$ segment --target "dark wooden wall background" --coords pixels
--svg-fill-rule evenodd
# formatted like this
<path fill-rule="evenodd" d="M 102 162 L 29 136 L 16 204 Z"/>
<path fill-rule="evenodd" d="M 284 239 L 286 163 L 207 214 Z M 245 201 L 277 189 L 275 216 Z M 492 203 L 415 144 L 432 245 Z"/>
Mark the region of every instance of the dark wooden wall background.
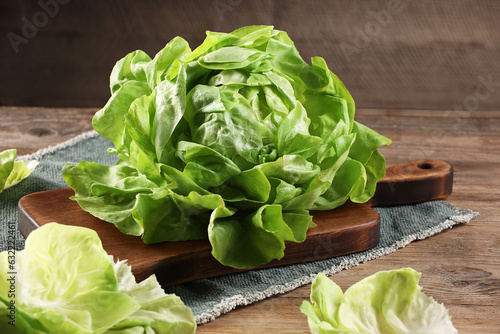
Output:
<path fill-rule="evenodd" d="M 259 24 L 271 24 L 279 29 L 287 31 L 305 59 L 318 55 L 324 57 L 332 70 L 342 79 L 354 97 L 358 107 L 371 108 L 442 109 L 492 110 L 500 108 L 500 1 L 490 0 L 412 0 L 379 0 L 373 1 L 328 0 L 211 0 L 203 1 L 119 0 L 97 1 L 60 0 L 20 1 L 2 0 L 0 4 L 0 105 L 63 107 L 101 107 L 109 97 L 108 77 L 114 63 L 130 51 L 142 49 L 152 56 L 176 35 L 184 37 L 194 48 L 202 42 L 206 30 L 230 31 L 244 25 Z M 27 22 L 38 24 L 36 35 L 25 27 Z M 17 53 L 12 38 L 24 38 L 17 46 Z"/>

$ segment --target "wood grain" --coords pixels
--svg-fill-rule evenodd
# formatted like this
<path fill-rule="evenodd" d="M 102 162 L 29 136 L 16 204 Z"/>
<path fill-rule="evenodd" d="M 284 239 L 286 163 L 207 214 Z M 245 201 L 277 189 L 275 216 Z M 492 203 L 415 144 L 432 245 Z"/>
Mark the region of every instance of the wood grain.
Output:
<path fill-rule="evenodd" d="M 412 161 L 387 167 L 385 176 L 378 182 L 375 194 L 367 203 L 372 206 L 383 206 L 416 203 L 431 200 L 445 199 L 452 193 L 453 183 L 453 167 L 448 163 L 443 161 L 431 159 L 426 159 L 422 160 Z"/>
<path fill-rule="evenodd" d="M 454 192 L 447 200 L 460 208 L 468 208 L 480 212 L 479 216 L 467 225 L 455 227 L 425 240 L 412 243 L 394 253 L 339 273 L 331 277 L 344 290 L 359 280 L 380 270 L 385 270 L 410 267 L 423 273 L 420 283 L 424 292 L 433 297 L 448 308 L 455 326 L 461 334 L 497 333 L 500 326 L 500 247 L 500 170 L 500 107 L 496 111 L 484 112 L 479 110 L 466 113 L 432 110 L 413 110 L 359 109 L 356 113 L 357 120 L 392 139 L 393 145 L 382 149 L 389 165 L 430 157 L 449 162 L 454 168 Z M 306 318 L 298 309 L 302 301 L 309 298 L 310 289 L 310 285 L 245 307 L 240 307 L 198 328 L 198 333 L 309 333 Z M 85 116 L 90 123 L 91 115 L 84 110 L 72 109 L 45 109 L 41 112 L 33 113 L 33 108 L 20 108 L 13 112 L 5 113 L 6 108 L 0 108 L 0 115 L 8 115 L 1 120 L 20 130 L 18 140 L 12 139 L 7 147 L 3 138 L 12 138 L 8 128 L 0 127 L 0 149 L 15 147 L 26 154 L 46 145 L 46 141 L 36 146 L 36 142 L 23 126 L 26 116 L 34 114 L 31 121 L 47 124 L 47 129 L 59 133 L 55 130 L 61 127 L 54 115 L 65 115 L 69 118 L 83 119 L 74 125 L 73 131 L 80 127 L 82 132 L 86 130 L 82 125 Z M 46 137 L 52 146 L 64 140 L 63 136 L 55 135 Z M 45 119 L 56 119 L 46 123 Z"/>
<path fill-rule="evenodd" d="M 4 107 L 0 109 L 0 151 L 10 148 L 17 148 L 19 156 L 31 153 L 41 148 L 47 147 L 74 137 L 80 133 L 92 130 L 91 120 L 97 109 L 81 109 L 69 108 L 65 109 L 47 108 Z"/>
<path fill-rule="evenodd" d="M 352 94 L 358 107 L 368 108 L 457 109 L 462 111 L 496 109 L 500 103 L 499 87 L 500 77 L 500 2 L 488 0 L 446 0 L 442 1 L 379 0 L 367 1 L 337 0 L 315 1 L 287 0 L 187 0 L 183 1 L 167 0 L 111 0 L 90 2 L 71 1 L 59 6 L 57 13 L 15 52 L 7 37 L 10 32 L 23 37 L 23 18 L 31 22 L 34 15 L 42 11 L 38 1 L 0 1 L 0 60 L 0 74 L 0 105 L 87 107 L 102 107 L 109 97 L 108 80 L 113 64 L 129 52 L 140 48 L 152 56 L 175 36 L 183 36 L 193 48 L 201 43 L 207 30 L 229 32 L 244 25 L 269 24 L 288 32 L 303 57 L 308 60 L 313 56 L 323 56 L 332 70 L 342 79 Z M 483 81 L 492 81 L 493 86 L 485 87 Z"/>

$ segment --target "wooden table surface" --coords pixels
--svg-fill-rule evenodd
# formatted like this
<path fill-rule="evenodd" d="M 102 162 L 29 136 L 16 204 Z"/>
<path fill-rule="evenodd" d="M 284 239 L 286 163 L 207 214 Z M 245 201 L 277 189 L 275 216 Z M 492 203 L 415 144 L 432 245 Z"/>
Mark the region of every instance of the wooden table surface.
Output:
<path fill-rule="evenodd" d="M 500 333 L 500 111 L 457 111 L 364 109 L 356 111 L 356 120 L 393 139 L 393 145 L 382 149 L 389 165 L 424 158 L 446 160 L 455 167 L 454 193 L 447 200 L 457 207 L 477 211 L 481 214 L 468 224 L 458 226 L 422 241 L 417 241 L 394 253 L 339 273 L 331 277 L 344 290 L 361 279 L 378 271 L 409 267 L 423 273 L 420 283 L 424 292 L 446 306 L 459 333 Z M 60 109 L 40 108 L 0 107 L 0 151 L 9 148 L 17 148 L 20 155 L 34 152 L 39 149 L 62 142 L 92 128 L 90 121 L 96 109 Z M 300 313 L 299 307 L 302 301 L 309 298 L 310 284 L 285 294 L 270 298 L 245 307 L 240 307 L 210 323 L 198 327 L 198 333 L 308 333 L 306 317 Z"/>

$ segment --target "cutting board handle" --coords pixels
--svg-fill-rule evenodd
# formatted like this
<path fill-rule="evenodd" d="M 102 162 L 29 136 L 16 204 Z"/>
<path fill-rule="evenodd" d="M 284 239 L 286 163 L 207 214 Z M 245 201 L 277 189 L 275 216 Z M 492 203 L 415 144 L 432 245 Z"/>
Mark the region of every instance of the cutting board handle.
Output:
<path fill-rule="evenodd" d="M 418 160 L 391 166 L 386 169 L 386 175 L 378 182 L 375 194 L 367 203 L 371 206 L 380 206 L 395 205 L 415 203 L 432 200 L 443 199 L 447 197 L 452 193 L 453 179 L 453 168 L 448 162 L 437 160 Z"/>

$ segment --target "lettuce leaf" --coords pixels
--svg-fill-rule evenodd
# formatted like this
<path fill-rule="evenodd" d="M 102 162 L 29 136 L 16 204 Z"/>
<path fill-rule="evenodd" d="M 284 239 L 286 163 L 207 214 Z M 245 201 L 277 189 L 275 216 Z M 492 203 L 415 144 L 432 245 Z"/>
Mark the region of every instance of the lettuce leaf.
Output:
<path fill-rule="evenodd" d="M 164 294 L 154 275 L 137 284 L 126 261 L 119 261 L 115 263 L 102 247 L 101 242 L 95 231 L 86 228 L 49 223 L 31 233 L 26 240 L 25 249 L 15 254 L 7 251 L 0 253 L 0 315 L 3 319 L 0 323 L 0 332 L 5 333 L 109 333 L 115 332 L 128 333 L 194 333 L 196 325 L 190 309 L 184 305 L 177 296 Z M 5 319 L 14 322 L 10 324 Z"/>
<path fill-rule="evenodd" d="M 395 333 L 422 334 L 457 334 L 446 309 L 443 305 L 438 303 L 431 297 L 425 295 L 418 284 L 421 274 L 409 268 L 379 272 L 358 282 L 349 288 L 343 294 L 341 288 L 322 273 L 318 274 L 313 282 L 310 298 L 312 302 L 304 301 L 299 309 L 307 316 L 311 333 L 388 334 Z"/>
<path fill-rule="evenodd" d="M 13 186 L 29 176 L 29 175 L 35 168 L 39 162 L 36 160 L 23 160 L 15 161 L 17 154 L 17 150 L 13 149 L 11 149 L 0 152 L 0 194 L 4 190 Z"/>
<path fill-rule="evenodd" d="M 365 202 L 373 195 L 377 181 L 385 174 L 385 161 L 377 148 L 390 144 L 390 140 L 354 120 L 355 105 L 353 99 L 341 81 L 330 71 L 322 57 L 313 58 L 310 65 L 303 60 L 288 35 L 270 26 L 247 26 L 229 33 L 208 32 L 205 41 L 193 51 L 182 37 L 176 37 L 152 58 L 139 50 L 132 52 L 116 63 L 110 77 L 111 99 L 93 118 L 94 130 L 115 144 L 109 153 L 118 154 L 117 166 L 101 166 L 95 163 L 82 161 L 76 165 L 65 164 L 63 171 L 65 182 L 76 191 L 73 198 L 86 211 L 116 226 L 123 233 L 139 236 L 147 243 L 208 238 L 212 244 L 214 257 L 223 264 L 239 268 L 251 268 L 282 257 L 285 241 L 300 242 L 304 240 L 307 229 L 314 226 L 308 210 L 331 210 L 348 201 Z"/>

